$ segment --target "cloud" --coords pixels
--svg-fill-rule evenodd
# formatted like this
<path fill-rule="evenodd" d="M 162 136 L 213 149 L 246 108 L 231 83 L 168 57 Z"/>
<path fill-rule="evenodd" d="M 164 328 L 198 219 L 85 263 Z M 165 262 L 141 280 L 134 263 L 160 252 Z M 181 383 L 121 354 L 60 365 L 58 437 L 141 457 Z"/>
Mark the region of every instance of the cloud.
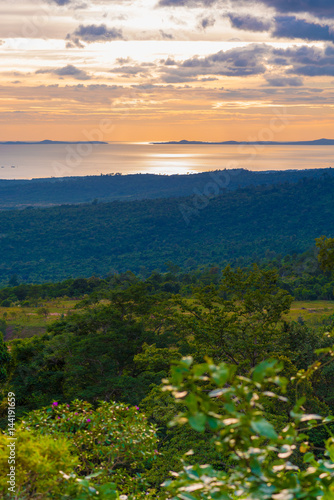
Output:
<path fill-rule="evenodd" d="M 162 38 L 162 39 L 167 40 L 173 40 L 174 38 L 175 37 L 171 34 L 164 32 L 166 31 L 160 30 L 159 29 L 160 34 Z"/>
<path fill-rule="evenodd" d="M 334 25 L 333 27 L 327 23 L 323 24 L 318 22 L 310 22 L 303 19 L 299 19 L 295 16 L 277 16 L 271 21 L 267 19 L 262 19 L 249 15 L 230 13 L 228 13 L 226 17 L 228 17 L 233 27 L 240 30 L 256 32 L 270 31 L 272 36 L 276 38 L 302 39 L 310 41 L 330 41 L 334 42 Z"/>
<path fill-rule="evenodd" d="M 287 71 L 290 72 L 296 73 L 300 75 L 312 77 L 317 76 L 334 76 L 334 66 L 323 66 L 321 67 L 308 65 L 310 66 L 303 66 L 292 70 Z"/>
<path fill-rule="evenodd" d="M 334 18 L 334 9 L 333 0 L 259 0 L 261 6 L 261 4 L 274 9 L 277 13 L 288 14 L 292 14 L 299 13 L 303 14 L 308 13 L 317 18 Z M 159 0 L 158 5 L 160 7 L 186 7 L 190 8 L 203 7 L 209 7 L 216 4 L 218 5 L 229 4 L 228 0 Z M 229 3 L 235 7 L 236 12 L 239 7 L 249 6 L 253 7 L 254 2 L 243 0 L 233 0 Z M 247 17 L 236 13 L 234 17 L 238 18 Z M 251 31 L 266 31 L 264 30 L 257 30 L 255 29 Z M 265 20 L 263 24 L 267 24 Z"/>
<path fill-rule="evenodd" d="M 123 38 L 122 30 L 117 28 L 108 28 L 106 25 L 102 24 L 100 25 L 86 25 L 88 26 L 81 25 L 72 33 L 67 35 L 65 39 L 69 40 L 68 47 L 78 46 L 79 47 L 83 47 L 82 42 L 88 43 L 99 42 L 105 42 Z"/>
<path fill-rule="evenodd" d="M 253 16 L 249 15 L 239 15 L 230 13 L 226 16 L 230 19 L 230 21 L 233 27 L 241 30 L 245 30 L 255 32 L 259 32 L 268 31 L 271 26 L 271 22 L 267 20 L 263 20 Z"/>
<path fill-rule="evenodd" d="M 161 60 L 162 63 L 167 66 L 173 66 L 177 65 L 177 62 L 169 57 L 165 60 Z"/>
<path fill-rule="evenodd" d="M 158 69 L 160 80 L 166 83 L 178 83 L 196 81 L 205 78 L 224 76 L 229 77 L 246 77 L 256 75 L 263 75 L 269 87 L 301 87 L 303 83 L 302 76 L 334 76 L 334 47 L 329 44 L 323 47 L 305 45 L 286 48 L 278 48 L 265 44 L 251 44 L 249 45 L 215 53 L 204 57 L 195 56 L 181 61 L 177 61 L 170 59 L 161 60 Z"/>
<path fill-rule="evenodd" d="M 77 80 L 88 80 L 92 77 L 83 70 L 81 70 L 72 65 L 68 65 L 66 66 L 61 68 L 42 69 L 38 70 L 34 73 L 39 74 L 52 74 L 56 75 L 60 77 L 72 77 Z"/>
<path fill-rule="evenodd" d="M 163 7 L 180 7 L 184 6 L 193 8 L 196 7 L 208 7 L 216 3 L 217 0 L 159 0 L 158 6 Z"/>
<path fill-rule="evenodd" d="M 174 64 L 169 66 L 164 65 L 161 69 L 161 77 L 164 82 L 169 83 L 174 83 L 195 80 L 200 76 L 216 75 L 233 76 L 245 76 L 261 74 L 265 73 L 266 69 L 265 63 L 267 55 L 270 55 L 271 47 L 264 44 L 252 44 L 245 47 L 241 47 L 219 52 L 205 57 L 200 58 L 196 56 Z"/>
<path fill-rule="evenodd" d="M 70 3 L 72 1 L 70 0 L 51 0 L 52 3 L 55 3 L 60 6 L 66 5 Z"/>
<path fill-rule="evenodd" d="M 269 86 L 278 87 L 298 87 L 303 85 L 303 81 L 302 78 L 298 77 L 289 77 L 279 76 L 275 77 L 271 76 L 267 76 L 266 79 L 269 85 Z"/>
<path fill-rule="evenodd" d="M 209 27 L 214 26 L 216 19 L 212 16 L 208 16 L 210 17 L 204 17 L 199 20 L 198 26 L 199 28 L 204 30 Z"/>
<path fill-rule="evenodd" d="M 273 49 L 273 63 L 284 66 L 289 66 L 287 73 L 290 74 L 300 75 L 313 77 L 314 76 L 334 76 L 334 47 L 330 45 L 323 48 L 305 45 L 300 47 L 293 47 L 286 49 Z"/>
<path fill-rule="evenodd" d="M 262 3 L 270 7 L 274 7 L 276 11 L 284 13 L 303 13 L 307 12 L 317 17 L 321 17 L 334 18 L 334 13 L 333 0 L 261 0 Z"/>
<path fill-rule="evenodd" d="M 298 19 L 293 16 L 280 16 L 275 19 L 276 23 L 274 31 L 272 33 L 274 37 L 287 38 L 298 38 L 313 41 L 334 41 L 334 32 L 331 26 L 308 22 L 302 19 Z"/>
<path fill-rule="evenodd" d="M 154 63 L 137 63 L 130 58 L 118 58 L 116 61 L 118 62 L 119 66 L 114 67 L 113 69 L 109 70 L 111 73 L 115 73 L 120 74 L 124 77 L 135 76 L 139 75 L 140 77 L 144 77 L 148 75 L 152 67 L 156 67 Z"/>

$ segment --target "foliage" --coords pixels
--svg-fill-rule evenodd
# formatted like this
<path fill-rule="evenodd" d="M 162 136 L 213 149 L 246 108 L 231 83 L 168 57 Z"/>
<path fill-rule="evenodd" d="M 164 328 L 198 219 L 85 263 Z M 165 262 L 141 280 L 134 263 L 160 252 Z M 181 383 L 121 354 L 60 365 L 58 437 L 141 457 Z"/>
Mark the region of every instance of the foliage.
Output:
<path fill-rule="evenodd" d="M 160 320 L 158 316 L 153 318 L 153 312 L 158 311 L 160 306 L 158 299 L 147 294 L 142 283 L 126 289 L 113 292 L 109 296 L 109 304 L 98 305 L 93 308 L 89 307 L 83 312 L 73 314 L 54 323 L 49 329 L 49 334 L 43 337 L 15 341 L 11 344 L 14 364 L 10 382 L 17 396 L 18 404 L 28 410 L 36 408 L 37 400 L 40 406 L 45 406 L 53 399 L 62 402 L 78 398 L 93 401 L 100 399 L 116 399 L 125 400 L 132 404 L 137 404 L 149 391 L 149 387 L 152 382 L 158 383 L 166 373 L 161 373 L 160 378 L 153 374 L 148 374 L 145 369 L 139 370 L 133 363 L 134 356 L 142 352 L 144 344 L 156 342 L 157 347 L 164 347 L 171 342 L 168 335 L 156 333 L 159 329 Z"/>
<path fill-rule="evenodd" d="M 328 424 L 333 419 L 305 413 L 302 408 L 306 398 L 301 397 L 291 412 L 291 419 L 284 428 L 275 429 L 266 416 L 264 409 L 268 399 L 277 398 L 283 406 L 287 399 L 280 393 L 285 391 L 288 381 L 278 375 L 283 367 L 274 360 L 267 360 L 254 367 L 249 378 L 236 375 L 236 366 L 223 363 L 216 365 L 209 358 L 205 364 L 193 365 L 193 358 L 185 358 L 173 369 L 171 378 L 165 382 L 165 390 L 172 392 L 177 401 L 181 401 L 187 410 L 175 418 L 173 424 L 188 424 L 198 432 L 211 431 L 216 446 L 223 453 L 230 453 L 234 464 L 226 470 L 217 471 L 210 465 L 201 465 L 189 466 L 185 464 L 182 472 L 174 474 L 175 478 L 164 483 L 175 499 L 189 500 L 204 499 L 226 500 L 234 498 L 263 500 L 267 499 L 290 500 L 299 498 L 334 499 L 334 438 L 330 437 L 326 443 L 326 455 L 330 458 L 317 459 L 309 444 L 306 432 L 315 426 Z M 309 378 L 320 365 L 317 363 L 308 370 L 301 373 L 298 379 Z M 299 455 L 303 456 L 303 466 L 295 465 Z M 329 349 L 322 352 L 333 355 L 334 351 Z M 278 393 L 273 392 L 276 386 Z"/>
<path fill-rule="evenodd" d="M 147 490 L 147 485 L 140 475 L 149 465 L 156 455 L 155 427 L 147 423 L 145 416 L 135 408 L 119 404 L 103 402 L 95 411 L 87 402 L 75 401 L 70 405 L 60 405 L 56 402 L 49 408 L 45 408 L 28 414 L 17 429 L 15 445 L 16 450 L 16 492 L 20 494 L 19 499 L 33 499 L 52 498 L 62 500 L 68 499 L 85 500 L 96 498 L 108 500 L 123 498 L 116 490 L 120 488 L 123 493 L 130 493 L 133 500 L 152 498 Z M 0 464 L 2 472 L 8 468 L 8 443 L 13 443 L 13 439 L 1 433 L 0 440 Z M 5 498 L 14 496 L 5 494 L 8 490 L 7 478 L 5 474 L 0 484 L 0 490 Z"/>
<path fill-rule="evenodd" d="M 205 471 L 225 484 L 227 475 L 236 473 L 236 459 L 230 444 L 217 445 L 224 437 L 221 418 L 241 418 L 240 428 L 231 424 L 230 428 L 243 446 L 247 440 L 262 451 L 273 437 L 257 435 L 247 416 L 259 423 L 279 436 L 288 425 L 293 434 L 283 436 L 283 441 L 297 439 L 294 414 L 301 394 L 306 395 L 303 412 L 329 416 L 333 410 L 333 365 L 326 364 L 309 373 L 307 366 L 317 362 L 314 349 L 326 349 L 331 345 L 334 326 L 328 312 L 326 322 L 311 327 L 309 321 L 289 321 L 290 291 L 308 282 L 311 292 L 323 281 L 318 267 L 312 272 L 297 256 L 278 260 L 278 272 L 270 263 L 245 269 L 228 267 L 221 271 L 217 265 L 186 272 L 171 262 L 166 263 L 167 273 L 142 273 L 147 277 L 140 279 L 132 273 L 114 274 L 105 279 L 91 278 L 39 285 L 22 284 L 0 290 L 0 298 L 15 303 L 17 310 L 28 301 L 33 312 L 42 307 L 55 311 L 45 298 L 63 296 L 76 297 L 76 308 L 52 322 L 51 313 L 48 320 L 40 319 L 46 333 L 42 336 L 10 341 L 10 359 L 7 365 L 8 376 L 1 389 L 15 392 L 18 418 L 23 416 L 25 428 L 33 435 L 51 435 L 56 439 L 68 439 L 78 459 L 75 467 L 55 479 L 63 489 L 61 494 L 68 499 L 112 498 L 127 495 L 130 500 L 171 498 L 166 490 L 161 490 L 161 483 L 171 477 L 170 471 L 177 473 L 183 487 L 189 486 L 187 474 L 203 470 L 199 464 L 208 463 L 212 468 Z M 161 394 L 159 384 L 170 375 L 170 365 L 190 355 L 199 363 L 209 355 L 213 360 L 204 364 L 208 380 L 201 380 L 202 372 L 191 386 L 192 368 L 188 367 L 189 393 L 196 394 L 194 399 L 180 398 L 178 403 L 168 391 Z M 323 443 L 330 437 L 329 428 L 319 426 L 308 430 L 307 445 L 317 461 L 323 460 Z M 218 387 L 214 378 L 214 363 L 227 369 L 228 375 L 218 388 L 227 392 L 227 404 L 222 395 L 212 398 L 207 395 Z M 274 356 L 280 364 L 261 365 L 270 379 L 254 379 L 258 363 Z M 263 467 L 275 460 L 275 449 L 268 449 L 263 455 L 254 453 L 255 466 L 263 456 Z M 184 417 L 190 426 L 167 426 L 179 410 L 187 413 Z M 290 462 L 303 473 L 303 455 L 297 445 Z M 187 455 L 187 473 L 183 471 L 180 457 L 191 448 L 194 455 Z M 2 427 L 6 421 L 6 402 L 4 398 L 0 407 Z M 278 376 L 279 367 L 284 365 L 280 373 L 291 381 L 287 386 Z M 5 313 L 11 329 L 13 310 Z M 181 493 L 198 498 L 196 490 Z M 266 385 L 267 395 L 261 392 L 261 384 Z M 325 283 L 330 284 L 331 276 L 325 275 Z M 304 379 L 299 378 L 299 370 L 304 370 Z M 3 320 L 0 327 L 9 330 Z M 270 441 L 273 448 L 281 443 Z"/>
<path fill-rule="evenodd" d="M 16 493 L 21 496 L 14 496 L 13 492 L 8 492 L 9 483 L 7 483 L 8 477 L 4 471 L 9 471 L 10 464 L 8 463 L 9 455 L 9 445 L 13 443 L 13 439 L 5 434 L 0 434 L 0 469 L 2 472 L 0 479 L 0 491 L 2 494 L 2 498 L 38 499 L 42 500 L 51 497 L 52 490 L 65 491 L 65 484 L 63 479 L 59 473 L 59 469 L 65 472 L 71 472 L 78 462 L 78 458 L 72 452 L 70 441 L 63 436 L 59 436 L 56 440 L 51 436 L 44 436 L 18 428 L 16 434 L 15 448 L 16 452 L 15 471 Z"/>
<path fill-rule="evenodd" d="M 120 467 L 138 469 L 148 460 L 153 458 L 155 454 L 154 450 L 156 446 L 155 430 L 152 425 L 147 424 L 146 417 L 138 411 L 140 407 L 132 407 L 119 403 L 102 401 L 95 411 L 90 403 L 75 400 L 69 404 L 59 404 L 55 402 L 48 408 L 34 411 L 27 415 L 23 422 L 24 429 L 37 430 L 40 434 L 55 435 L 63 435 L 70 439 L 80 459 L 80 470 L 88 473 L 92 463 L 109 472 Z"/>
<path fill-rule="evenodd" d="M 333 176 L 300 181 L 296 184 L 277 184 L 273 186 L 250 186 L 234 191 L 224 193 L 209 200 L 198 210 L 198 197 L 156 199 L 136 201 L 117 201 L 106 203 L 52 207 L 47 209 L 15 210 L 0 213 L 0 223 L 4 236 L 0 241 L 0 251 L 3 259 L 0 268 L 0 283 L 5 285 L 13 274 L 17 274 L 21 282 L 40 282 L 61 280 L 70 277 L 105 276 L 116 271 L 123 272 L 129 269 L 139 273 L 144 266 L 149 272 L 155 269 L 166 270 L 166 262 L 170 261 L 188 270 L 203 265 L 223 266 L 229 263 L 235 263 L 240 259 L 245 264 L 264 259 L 267 253 L 284 254 L 307 251 L 319 234 L 334 235 L 333 200 L 332 195 L 334 184 Z M 184 218 L 182 209 L 186 205 L 192 215 Z"/>
<path fill-rule="evenodd" d="M 228 267 L 222 272 L 222 279 L 218 288 L 212 285 L 197 290 L 194 300 L 190 303 L 180 298 L 176 301 L 182 312 L 180 320 L 184 330 L 195 339 L 197 352 L 213 356 L 218 360 L 223 360 L 232 362 L 241 368 L 255 365 L 269 354 L 282 349 L 282 338 L 279 323 L 282 319 L 282 314 L 288 311 L 293 298 L 277 286 L 277 274 L 273 271 L 263 271 L 255 266 L 251 271 L 245 272 L 240 269 L 234 271 Z"/>
<path fill-rule="evenodd" d="M 158 198 L 188 196 L 193 194 L 196 189 L 202 191 L 208 182 L 212 184 L 212 172 L 203 172 L 192 175 L 172 175 L 164 176 L 152 174 L 137 174 L 119 175 L 109 174 L 103 175 L 60 178 L 51 178 L 24 180 L 0 180 L 0 209 L 26 206 L 30 209 L 34 206 L 43 206 L 80 203 L 89 203 L 96 205 L 98 201 L 149 199 Z M 231 174 L 229 182 L 225 182 L 227 177 L 225 171 L 215 171 L 213 175 L 219 178 L 220 174 L 227 190 L 234 190 L 240 187 L 255 185 L 277 184 L 285 182 L 296 182 L 303 178 L 315 178 L 332 175 L 331 169 L 311 169 L 300 171 L 268 171 L 265 176 L 262 172 L 250 171 L 243 169 L 234 169 Z M 10 279 L 15 279 L 15 273 Z"/>
<path fill-rule="evenodd" d="M 7 378 L 7 368 L 9 364 L 11 358 L 6 345 L 3 340 L 3 335 L 1 330 L 0 328 L 0 383 L 3 383 Z M 0 323 L 0 327 L 1 329 L 1 324 Z"/>
<path fill-rule="evenodd" d="M 334 238 L 327 238 L 324 236 L 321 237 L 316 239 L 316 244 L 319 249 L 319 256 L 318 256 L 321 267 L 324 271 L 328 270 L 332 271 L 334 268 Z"/>

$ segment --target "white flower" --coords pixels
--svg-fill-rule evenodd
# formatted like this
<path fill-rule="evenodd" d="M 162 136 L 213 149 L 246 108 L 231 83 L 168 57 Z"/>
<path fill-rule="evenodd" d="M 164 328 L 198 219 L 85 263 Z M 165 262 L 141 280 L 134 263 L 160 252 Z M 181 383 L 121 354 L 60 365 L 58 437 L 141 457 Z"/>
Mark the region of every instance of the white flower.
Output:
<path fill-rule="evenodd" d="M 127 500 L 128 498 L 128 496 L 126 495 L 120 495 L 119 500 Z"/>

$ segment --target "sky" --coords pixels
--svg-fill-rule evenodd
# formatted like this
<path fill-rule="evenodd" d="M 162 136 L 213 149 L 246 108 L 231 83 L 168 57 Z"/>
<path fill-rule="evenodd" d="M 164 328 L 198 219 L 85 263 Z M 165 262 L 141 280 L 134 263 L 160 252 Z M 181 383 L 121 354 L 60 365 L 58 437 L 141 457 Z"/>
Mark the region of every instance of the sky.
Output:
<path fill-rule="evenodd" d="M 163 0 L 16 0 L 0 0 L 0 141 L 15 140 L 94 140 L 135 142 L 181 140 L 310 140 L 323 137 L 333 138 L 334 80 L 334 0 Z"/>

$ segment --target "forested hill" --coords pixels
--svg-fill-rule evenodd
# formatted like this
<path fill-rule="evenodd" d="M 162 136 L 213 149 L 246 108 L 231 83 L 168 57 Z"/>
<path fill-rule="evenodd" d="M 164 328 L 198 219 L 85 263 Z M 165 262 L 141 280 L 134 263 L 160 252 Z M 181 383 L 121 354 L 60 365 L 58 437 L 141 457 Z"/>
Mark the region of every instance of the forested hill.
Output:
<path fill-rule="evenodd" d="M 24 180 L 0 180 L 0 209 L 21 208 L 28 206 L 54 206 L 52 205 L 86 203 L 97 199 L 101 201 L 149 199 L 167 197 L 189 196 L 198 191 L 203 191 L 208 183 L 216 182 L 217 177 L 220 181 L 217 185 L 221 189 L 233 190 L 251 185 L 268 185 L 286 182 L 297 182 L 303 178 L 317 178 L 326 175 L 334 176 L 334 169 L 319 169 L 296 171 L 279 171 L 257 172 L 239 169 L 207 172 L 190 175 L 174 175 L 168 176 L 148 174 L 120 175 L 107 175 L 95 176 Z"/>
<path fill-rule="evenodd" d="M 105 275 L 110 272 L 127 270 L 138 271 L 142 266 L 149 269 L 164 268 L 164 263 L 171 261 L 185 268 L 196 267 L 201 264 L 222 264 L 240 259 L 249 262 L 259 260 L 269 251 L 284 254 L 304 251 L 314 244 L 314 238 L 321 235 L 334 236 L 334 178 L 328 177 L 324 179 L 306 179 L 296 184 L 290 184 L 244 188 L 207 199 L 197 195 L 192 197 L 104 203 L 36 209 L 16 210 L 0 213 L 1 238 L 0 243 L 1 264 L 0 271 L 0 283 L 7 283 L 10 276 L 17 274 L 22 281 L 39 282 L 62 279 L 71 276 Z"/>

